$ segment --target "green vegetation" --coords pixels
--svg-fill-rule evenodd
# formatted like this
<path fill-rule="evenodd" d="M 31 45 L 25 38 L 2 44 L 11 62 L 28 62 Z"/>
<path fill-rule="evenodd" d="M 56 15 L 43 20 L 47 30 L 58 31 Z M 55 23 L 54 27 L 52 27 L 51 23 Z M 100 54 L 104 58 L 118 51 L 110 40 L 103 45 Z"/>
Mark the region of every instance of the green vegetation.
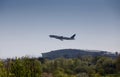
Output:
<path fill-rule="evenodd" d="M 118 58 L 114 59 L 113 59 L 109 57 L 97 57 L 86 56 L 77 58 L 70 59 L 60 58 L 52 60 L 36 58 L 32 58 L 26 57 L 12 59 L 0 60 L 0 77 L 120 77 L 120 55 Z"/>

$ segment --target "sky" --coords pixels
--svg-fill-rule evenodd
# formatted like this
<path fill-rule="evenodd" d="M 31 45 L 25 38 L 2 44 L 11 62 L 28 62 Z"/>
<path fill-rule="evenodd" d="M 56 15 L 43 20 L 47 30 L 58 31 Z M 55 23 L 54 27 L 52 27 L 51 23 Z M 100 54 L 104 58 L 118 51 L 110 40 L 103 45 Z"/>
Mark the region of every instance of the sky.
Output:
<path fill-rule="evenodd" d="M 59 49 L 70 49 L 68 48 L 75 49 L 80 49 L 99 50 L 103 50 L 113 52 L 120 52 L 120 5 L 120 0 L 0 0 L 0 58 L 13 57 L 17 56 L 18 57 L 19 57 L 27 55 L 36 56 L 40 56 L 42 52 L 43 53 Z M 68 40 L 61 41 L 56 39 L 50 38 L 49 37 L 50 34 L 69 37 L 73 35 L 74 34 L 76 34 L 75 40 L 68 41 Z"/>

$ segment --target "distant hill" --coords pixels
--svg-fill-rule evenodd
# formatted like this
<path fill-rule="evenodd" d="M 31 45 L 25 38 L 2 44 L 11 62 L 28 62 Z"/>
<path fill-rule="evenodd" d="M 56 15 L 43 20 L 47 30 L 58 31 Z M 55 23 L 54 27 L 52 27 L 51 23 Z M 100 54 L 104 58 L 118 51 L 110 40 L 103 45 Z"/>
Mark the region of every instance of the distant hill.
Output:
<path fill-rule="evenodd" d="M 92 57 L 101 56 L 105 56 L 115 58 L 116 56 L 116 55 L 106 51 L 92 50 L 87 50 L 73 49 L 62 49 L 60 50 L 56 50 L 49 52 L 46 53 L 42 53 L 42 56 L 43 58 L 54 59 L 62 57 L 67 58 L 77 58 L 83 56 L 94 56 Z"/>

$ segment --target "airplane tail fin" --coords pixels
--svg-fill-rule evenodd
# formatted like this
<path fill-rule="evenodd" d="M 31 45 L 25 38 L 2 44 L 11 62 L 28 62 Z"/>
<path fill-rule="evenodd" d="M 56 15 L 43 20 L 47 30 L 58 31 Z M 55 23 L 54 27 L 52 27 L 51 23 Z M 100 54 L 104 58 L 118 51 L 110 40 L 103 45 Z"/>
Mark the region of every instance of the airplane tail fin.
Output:
<path fill-rule="evenodd" d="M 75 39 L 73 38 L 77 35 L 75 34 L 71 36 L 71 39 Z"/>

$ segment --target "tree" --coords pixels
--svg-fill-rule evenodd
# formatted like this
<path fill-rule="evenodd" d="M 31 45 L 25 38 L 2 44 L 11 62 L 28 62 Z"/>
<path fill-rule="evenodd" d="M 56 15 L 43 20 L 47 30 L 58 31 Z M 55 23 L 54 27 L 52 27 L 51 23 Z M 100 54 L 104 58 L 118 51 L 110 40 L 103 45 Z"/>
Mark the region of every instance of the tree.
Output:
<path fill-rule="evenodd" d="M 24 65 L 23 65 L 21 60 L 19 59 L 21 58 L 17 59 L 17 57 L 15 61 L 11 63 L 11 70 L 10 70 L 12 74 L 14 74 L 15 77 L 24 77 L 24 72 L 25 74 L 24 69 Z"/>
<path fill-rule="evenodd" d="M 120 56 L 118 56 L 116 60 L 116 70 L 119 74 L 120 72 Z"/>
<path fill-rule="evenodd" d="M 96 65 L 96 69 L 99 74 L 103 75 L 107 74 L 111 74 L 115 73 L 115 65 L 114 60 L 108 57 L 102 57 L 98 59 Z"/>
<path fill-rule="evenodd" d="M 56 77 L 69 77 L 65 72 L 64 74 L 64 69 L 60 68 L 58 68 L 54 71 L 53 76 Z"/>
<path fill-rule="evenodd" d="M 24 68 L 23 66 L 24 70 L 25 74 L 24 72 L 24 77 L 40 77 L 42 72 L 42 68 L 41 63 L 40 61 L 34 58 L 32 58 L 24 57 L 22 60 L 23 64 Z"/>
<path fill-rule="evenodd" d="M 2 62 L 0 59 L 0 77 L 7 77 L 7 72 L 4 66 L 3 60 Z"/>
<path fill-rule="evenodd" d="M 77 73 L 77 77 L 89 77 L 87 73 L 79 73 L 78 75 Z"/>

